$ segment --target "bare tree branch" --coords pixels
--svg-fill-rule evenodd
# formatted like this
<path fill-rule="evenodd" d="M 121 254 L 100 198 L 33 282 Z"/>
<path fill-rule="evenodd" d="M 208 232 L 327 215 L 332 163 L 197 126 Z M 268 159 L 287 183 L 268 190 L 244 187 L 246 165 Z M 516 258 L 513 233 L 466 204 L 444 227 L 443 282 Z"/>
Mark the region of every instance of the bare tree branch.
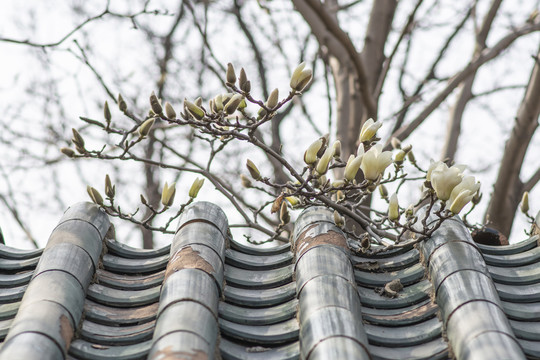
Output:
<path fill-rule="evenodd" d="M 527 34 L 540 30 L 540 22 L 538 19 L 533 23 L 527 23 L 514 30 L 499 40 L 493 47 L 484 49 L 478 56 L 448 81 L 446 86 L 435 97 L 420 113 L 416 118 L 396 131 L 393 135 L 400 140 L 406 139 L 417 127 L 421 125 L 424 121 L 455 89 L 458 85 L 481 66 L 499 55 L 503 51 L 509 47 L 516 39 Z M 391 148 L 389 143 L 386 146 L 387 149 Z"/>
<path fill-rule="evenodd" d="M 451 110 L 447 128 L 446 136 L 442 151 L 441 159 L 448 159 L 453 160 L 458 148 L 458 142 L 461 132 L 461 125 L 465 109 L 470 100 L 474 97 L 472 92 L 472 88 L 477 74 L 477 69 L 470 74 L 460 86 L 459 94 L 455 103 Z M 476 35 L 476 41 L 475 48 L 473 52 L 472 59 L 476 58 L 486 47 L 486 41 L 496 15 L 503 0 L 493 0 L 490 8 L 485 17 L 481 27 Z"/>

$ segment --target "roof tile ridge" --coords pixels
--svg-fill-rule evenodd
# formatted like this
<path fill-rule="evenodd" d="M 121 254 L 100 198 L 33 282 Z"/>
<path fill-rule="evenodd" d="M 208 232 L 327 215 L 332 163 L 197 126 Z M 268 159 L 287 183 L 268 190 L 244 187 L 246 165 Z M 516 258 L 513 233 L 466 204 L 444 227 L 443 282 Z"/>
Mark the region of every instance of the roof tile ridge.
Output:
<path fill-rule="evenodd" d="M 502 307 L 501 301 L 480 250 L 473 240 L 468 230 L 460 218 L 456 216 L 444 222 L 433 234 L 430 238 L 419 244 L 419 248 L 434 289 L 436 289 L 434 298 L 440 309 L 449 344 L 456 359 L 491 359 L 498 358 L 525 359 L 525 355 L 518 342 Z M 421 211 L 419 217 L 423 216 Z"/>
<path fill-rule="evenodd" d="M 21 305 L 0 351 L 0 359 L 24 359 L 33 360 L 48 358 L 66 358 L 70 344 L 81 319 L 87 289 L 94 276 L 102 253 L 104 237 L 110 224 L 107 215 L 96 205 L 89 203 L 77 203 L 67 210 L 57 226 L 53 230 L 22 300 Z"/>
<path fill-rule="evenodd" d="M 357 290 L 349 251 L 344 233 L 334 224 L 332 211 L 322 207 L 311 207 L 302 212 L 296 221 L 294 234 L 295 268 L 297 295 L 299 303 L 300 341 L 302 358 L 309 360 L 309 358 L 342 359 L 350 358 L 359 359 L 372 359 L 368 349 L 368 340 L 362 321 L 360 297 Z"/>
<path fill-rule="evenodd" d="M 197 202 L 188 207 L 180 218 L 177 230 L 171 245 L 170 257 L 163 282 L 152 345 L 148 358 L 178 354 L 182 354 L 211 359 L 219 350 L 217 345 L 219 336 L 218 313 L 218 304 L 223 291 L 225 250 L 228 245 L 226 236 L 228 229 L 228 221 L 226 215 L 218 206 L 208 202 Z"/>

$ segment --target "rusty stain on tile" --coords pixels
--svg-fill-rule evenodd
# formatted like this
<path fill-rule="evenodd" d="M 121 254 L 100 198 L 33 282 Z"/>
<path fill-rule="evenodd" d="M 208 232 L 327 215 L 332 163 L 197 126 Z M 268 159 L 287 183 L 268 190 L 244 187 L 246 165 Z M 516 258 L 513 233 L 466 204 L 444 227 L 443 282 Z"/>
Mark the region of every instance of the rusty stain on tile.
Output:
<path fill-rule="evenodd" d="M 173 351 L 170 345 L 162 350 L 157 351 L 152 357 L 151 360 L 208 360 L 208 354 L 201 350 L 194 350 L 193 352 L 181 351 Z"/>
<path fill-rule="evenodd" d="M 325 233 L 322 233 L 311 236 L 310 232 L 314 229 L 320 225 L 314 223 L 301 233 L 296 242 L 296 249 L 297 257 L 302 255 L 304 253 L 309 249 L 315 246 L 325 244 L 338 246 L 348 250 L 348 248 L 345 237 L 339 233 L 331 230 Z"/>
<path fill-rule="evenodd" d="M 108 306 L 92 302 L 87 299 L 85 305 L 85 312 L 89 312 L 89 311 L 98 313 L 102 316 L 104 316 L 113 321 L 127 321 L 140 322 L 141 319 L 149 319 L 149 321 L 155 317 L 159 306 L 158 302 L 148 305 L 139 307 L 123 308 L 110 307 Z"/>
<path fill-rule="evenodd" d="M 71 324 L 71 323 L 66 315 L 62 315 L 61 314 L 59 323 L 60 325 L 60 334 L 62 338 L 66 344 L 66 351 L 69 347 L 74 333 L 74 330 Z"/>
<path fill-rule="evenodd" d="M 169 262 L 165 273 L 164 282 L 167 278 L 171 274 L 182 269 L 188 269 L 188 268 L 201 270 L 211 275 L 216 272 L 215 271 L 214 267 L 205 259 L 201 256 L 199 252 L 195 250 L 190 246 L 187 246 L 182 249 L 174 254 L 174 255 Z"/>

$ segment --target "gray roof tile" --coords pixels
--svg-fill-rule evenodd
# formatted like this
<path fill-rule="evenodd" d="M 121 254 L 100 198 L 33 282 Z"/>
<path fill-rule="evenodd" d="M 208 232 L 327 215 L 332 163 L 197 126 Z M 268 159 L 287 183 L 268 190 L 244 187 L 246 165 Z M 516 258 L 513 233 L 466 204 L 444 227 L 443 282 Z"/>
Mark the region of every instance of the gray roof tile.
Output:
<path fill-rule="evenodd" d="M 270 249 L 240 244 L 230 237 L 226 217 L 222 210 L 210 203 L 195 203 L 179 220 L 179 227 L 170 246 L 150 250 L 136 249 L 104 237 L 109 228 L 107 217 L 93 204 L 77 204 L 68 210 L 53 233 L 45 250 L 23 251 L 0 245 L 0 340 L 7 338 L 0 351 L 0 358 L 42 359 L 44 354 L 53 359 L 143 359 L 154 356 L 158 359 L 175 354 L 215 358 L 218 351 L 223 359 L 428 359 L 447 359 L 453 353 L 458 359 L 527 358 L 540 357 L 540 278 L 537 270 L 540 256 L 537 236 L 510 246 L 497 247 L 475 244 L 459 220 L 450 220 L 421 246 L 422 255 L 411 246 L 374 255 L 351 254 L 343 233 L 334 225 L 331 212 L 321 208 L 308 209 L 297 219 L 294 238 L 295 250 L 288 243 Z M 380 295 L 376 290 L 395 278 L 405 285 L 395 299 Z M 61 323 L 72 329 L 58 334 Z M 107 248 L 106 254 L 100 250 L 103 243 Z"/>

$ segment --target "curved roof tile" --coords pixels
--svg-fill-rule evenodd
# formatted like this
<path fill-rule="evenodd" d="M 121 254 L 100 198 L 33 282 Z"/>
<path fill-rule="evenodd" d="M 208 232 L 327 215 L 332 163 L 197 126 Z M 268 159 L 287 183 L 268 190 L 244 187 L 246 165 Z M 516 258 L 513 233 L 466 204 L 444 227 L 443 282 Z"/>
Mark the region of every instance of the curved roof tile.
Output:
<path fill-rule="evenodd" d="M 183 213 L 171 245 L 151 250 L 135 249 L 107 237 L 108 218 L 93 204 L 77 204 L 68 210 L 55 229 L 45 250 L 26 251 L 0 245 L 0 341 L 5 340 L 0 352 L 0 359 L 42 359 L 44 352 L 54 359 L 162 359 L 175 355 L 215 358 L 219 352 L 224 359 L 447 359 L 453 354 L 457 359 L 540 358 L 540 289 L 538 236 L 516 244 L 499 247 L 475 244 L 463 224 L 457 218 L 448 221 L 418 249 L 409 246 L 373 255 L 364 254 L 334 225 L 331 212 L 322 208 L 309 208 L 296 221 L 293 243 L 264 248 L 239 243 L 230 237 L 225 213 L 215 205 L 203 202 L 194 204 Z M 398 278 L 404 287 L 394 298 L 383 290 L 387 283 Z"/>

